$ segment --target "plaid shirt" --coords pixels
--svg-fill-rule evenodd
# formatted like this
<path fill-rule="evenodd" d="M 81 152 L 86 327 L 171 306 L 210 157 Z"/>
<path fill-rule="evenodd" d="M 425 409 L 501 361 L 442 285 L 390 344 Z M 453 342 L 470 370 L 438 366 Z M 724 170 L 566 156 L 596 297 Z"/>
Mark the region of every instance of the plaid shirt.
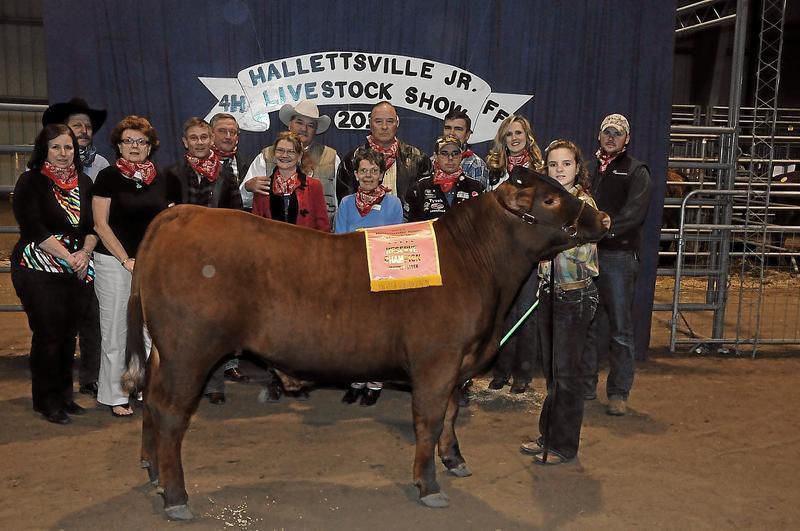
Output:
<path fill-rule="evenodd" d="M 189 204 L 205 206 L 210 206 L 211 194 L 214 187 L 213 183 L 209 182 L 207 178 L 201 176 L 194 172 L 194 176 L 187 179 L 187 201 Z"/>
<path fill-rule="evenodd" d="M 579 281 L 591 277 L 596 277 L 599 272 L 596 243 L 587 243 L 561 252 L 556 256 L 555 261 L 556 276 L 555 280 L 556 284 Z M 573 187 L 569 192 L 596 209 L 595 200 L 580 187 Z M 539 262 L 538 276 L 547 281 L 550 276 L 550 260 Z"/>

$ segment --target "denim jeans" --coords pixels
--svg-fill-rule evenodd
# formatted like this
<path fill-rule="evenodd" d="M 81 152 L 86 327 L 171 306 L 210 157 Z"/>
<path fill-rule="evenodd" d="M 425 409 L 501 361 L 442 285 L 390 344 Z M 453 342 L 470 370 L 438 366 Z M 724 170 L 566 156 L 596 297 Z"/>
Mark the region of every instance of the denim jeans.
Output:
<path fill-rule="evenodd" d="M 539 421 L 539 428 L 544 447 L 567 459 L 574 458 L 578 451 L 584 406 L 583 383 L 587 375 L 583 371 L 581 364 L 587 332 L 598 305 L 598 291 L 594 283 L 579 289 L 564 291 L 556 287 L 555 296 L 551 297 L 547 284 L 543 282 L 540 297 L 538 321 L 544 368 L 547 380 L 547 394 Z"/>
<path fill-rule="evenodd" d="M 634 378 L 634 346 L 632 309 L 634 289 L 639 268 L 639 261 L 635 252 L 628 250 L 608 250 L 598 249 L 598 254 L 600 274 L 597 280 L 600 302 L 597 314 L 590 328 L 584 355 L 585 370 L 590 374 L 586 381 L 585 391 L 593 390 L 597 382 L 599 329 L 602 314 L 607 315 L 609 328 L 609 350 L 608 354 L 609 370 L 606 391 L 608 397 L 620 397 L 627 401 Z"/>

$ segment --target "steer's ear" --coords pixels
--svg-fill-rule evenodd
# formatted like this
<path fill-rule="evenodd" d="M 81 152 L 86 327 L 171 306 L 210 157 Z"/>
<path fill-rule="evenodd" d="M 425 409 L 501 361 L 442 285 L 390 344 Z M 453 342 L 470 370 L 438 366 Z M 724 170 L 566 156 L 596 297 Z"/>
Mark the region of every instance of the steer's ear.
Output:
<path fill-rule="evenodd" d="M 530 212 L 535 194 L 535 185 L 529 182 L 523 185 L 512 178 L 508 182 L 498 187 L 496 191 L 500 204 L 509 210 L 517 212 Z"/>
<path fill-rule="evenodd" d="M 497 189 L 498 197 L 501 204 L 506 208 L 513 211 L 522 212 L 531 212 L 536 189 L 537 174 L 529 169 L 517 165 L 511 172 L 507 181 Z"/>

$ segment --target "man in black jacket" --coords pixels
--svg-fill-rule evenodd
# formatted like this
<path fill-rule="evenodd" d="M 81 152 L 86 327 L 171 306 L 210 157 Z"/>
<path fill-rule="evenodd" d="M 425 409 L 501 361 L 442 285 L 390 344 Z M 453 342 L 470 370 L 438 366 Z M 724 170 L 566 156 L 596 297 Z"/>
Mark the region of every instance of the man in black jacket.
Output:
<path fill-rule="evenodd" d="M 239 184 L 234 169 L 239 170 L 235 156 L 235 145 L 222 152 L 227 156 L 227 163 L 222 157 L 219 148 L 214 148 L 216 144 L 211 125 L 200 118 L 191 118 L 184 123 L 182 140 L 186 151 L 183 158 L 165 170 L 168 181 L 171 199 L 177 203 L 192 204 L 216 208 L 242 209 L 242 201 L 239 190 Z M 206 393 L 211 403 L 219 405 L 225 403 L 224 386 L 224 377 L 237 381 L 245 382 L 249 379 L 240 373 L 238 367 L 238 359 L 234 358 L 226 362 L 212 374 L 206 388 Z M 232 138 L 230 132 L 222 138 Z M 238 126 L 236 126 L 236 137 L 238 137 Z"/>
<path fill-rule="evenodd" d="M 367 142 L 363 145 L 381 153 L 384 157 L 387 169 L 382 183 L 390 189 L 403 203 L 409 190 L 421 177 L 430 175 L 432 168 L 430 158 L 421 150 L 398 139 L 396 135 L 399 124 L 399 118 L 393 105 L 385 100 L 374 106 L 370 115 L 370 134 L 367 138 Z M 353 166 L 353 158 L 355 148 L 342 158 L 337 173 L 337 199 L 340 203 L 342 198 L 355 192 L 358 185 Z"/>
<path fill-rule="evenodd" d="M 596 160 L 591 169 L 592 191 L 598 207 L 611 217 L 611 226 L 607 235 L 597 244 L 600 274 L 597 280 L 600 302 L 586 342 L 587 347 L 584 354 L 585 370 L 590 376 L 587 380 L 586 399 L 593 399 L 596 395 L 598 326 L 603 320 L 602 313 L 607 314 L 610 330 L 610 342 L 608 355 L 609 367 L 606 390 L 609 401 L 607 411 L 608 415 L 621 416 L 627 413 L 627 402 L 634 377 L 634 345 L 632 307 L 635 283 L 639 267 L 638 251 L 642 227 L 647 212 L 651 190 L 651 179 L 647 166 L 629 155 L 627 149 L 630 138 L 630 126 L 628 120 L 620 114 L 611 114 L 602 121 L 598 138 L 600 146 L 596 153 Z"/>

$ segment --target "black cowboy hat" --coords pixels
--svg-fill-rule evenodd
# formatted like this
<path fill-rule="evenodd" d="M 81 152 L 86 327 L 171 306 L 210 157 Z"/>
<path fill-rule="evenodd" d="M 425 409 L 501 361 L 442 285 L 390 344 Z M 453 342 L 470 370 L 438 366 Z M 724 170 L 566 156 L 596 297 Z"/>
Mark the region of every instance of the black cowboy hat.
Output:
<path fill-rule="evenodd" d="M 69 102 L 63 103 L 57 103 L 50 106 L 45 110 L 42 116 L 42 126 L 55 123 L 65 123 L 69 117 L 74 114 L 85 114 L 89 116 L 94 132 L 97 132 L 102 126 L 106 120 L 107 114 L 107 110 L 91 109 L 84 99 L 78 98 L 73 98 Z"/>

